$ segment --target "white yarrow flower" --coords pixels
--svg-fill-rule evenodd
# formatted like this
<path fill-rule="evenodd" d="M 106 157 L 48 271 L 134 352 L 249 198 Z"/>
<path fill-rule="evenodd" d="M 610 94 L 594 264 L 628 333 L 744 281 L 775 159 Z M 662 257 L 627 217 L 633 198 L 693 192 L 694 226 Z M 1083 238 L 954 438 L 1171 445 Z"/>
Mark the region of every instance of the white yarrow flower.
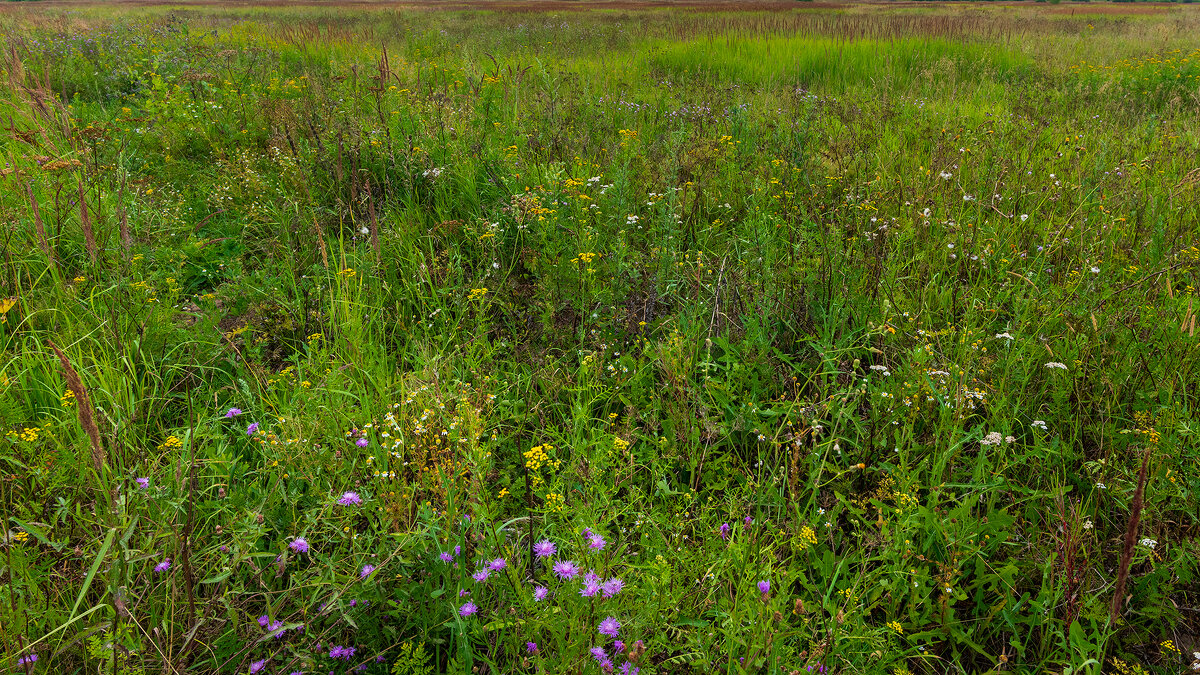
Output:
<path fill-rule="evenodd" d="M 1067 370 L 1067 366 L 1065 364 L 1058 362 L 1049 362 L 1044 365 L 1048 368 L 1055 369 Z"/>

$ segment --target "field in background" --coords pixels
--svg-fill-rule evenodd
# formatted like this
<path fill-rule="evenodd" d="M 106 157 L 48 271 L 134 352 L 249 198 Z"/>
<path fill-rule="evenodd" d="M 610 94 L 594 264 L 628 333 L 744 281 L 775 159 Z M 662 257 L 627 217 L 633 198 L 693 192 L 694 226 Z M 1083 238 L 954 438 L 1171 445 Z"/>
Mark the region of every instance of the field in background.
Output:
<path fill-rule="evenodd" d="M 6 672 L 726 673 L 1178 673 L 1200 667 L 1200 390 L 1200 200 L 1200 16 L 1191 6 L 1086 4 L 761 4 L 735 13 L 718 4 L 667 9 L 569 4 L 387 7 L 6 3 L 0 10 L 0 221 L 4 240 L 0 281 L 0 665 Z"/>

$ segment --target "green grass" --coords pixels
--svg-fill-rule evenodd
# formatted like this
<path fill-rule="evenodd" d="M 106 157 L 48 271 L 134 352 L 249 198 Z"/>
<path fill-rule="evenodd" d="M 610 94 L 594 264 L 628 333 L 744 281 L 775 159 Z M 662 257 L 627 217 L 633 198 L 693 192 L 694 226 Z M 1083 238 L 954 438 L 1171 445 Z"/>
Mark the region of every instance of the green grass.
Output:
<path fill-rule="evenodd" d="M 736 13 L 654 9 L 505 12 L 236 7 L 6 6 L 0 95 L 4 241 L 0 289 L 0 516 L 0 666 L 18 672 L 296 672 L 599 673 L 598 646 L 617 672 L 706 673 L 1184 672 L 1199 646 L 1196 290 L 1200 275 L 1195 10 L 1126 17 L 1097 2 L 1086 17 L 1050 13 L 1050 6 L 847 7 Z M 565 560 L 625 586 L 586 598 L 581 576 L 564 582 L 529 547 L 548 539 Z M 613 616 L 624 651 L 597 629 Z M 1122 568 L 1127 602 L 1111 611 Z M 499 557 L 485 582 L 470 577 Z"/>

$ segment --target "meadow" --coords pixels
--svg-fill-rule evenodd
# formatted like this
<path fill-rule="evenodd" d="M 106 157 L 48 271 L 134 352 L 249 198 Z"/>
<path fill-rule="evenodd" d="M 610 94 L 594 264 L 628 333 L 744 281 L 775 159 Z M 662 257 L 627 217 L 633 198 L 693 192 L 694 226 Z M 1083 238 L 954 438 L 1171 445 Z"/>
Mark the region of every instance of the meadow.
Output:
<path fill-rule="evenodd" d="M 1200 670 L 1200 302 L 1200 10 L 1184 5 L 1081 3 L 805 3 L 661 7 L 557 3 L 461 6 L 28 3 L 0 6 L 0 427 L 0 670 L 19 673 L 767 674 L 1180 673 Z"/>

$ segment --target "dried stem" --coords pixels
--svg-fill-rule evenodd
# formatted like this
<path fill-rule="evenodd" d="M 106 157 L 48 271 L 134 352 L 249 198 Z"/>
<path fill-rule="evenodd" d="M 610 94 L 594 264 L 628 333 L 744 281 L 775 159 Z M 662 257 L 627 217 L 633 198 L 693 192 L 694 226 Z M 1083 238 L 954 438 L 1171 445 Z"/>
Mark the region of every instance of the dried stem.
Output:
<path fill-rule="evenodd" d="M 1115 623 L 1124 606 L 1124 592 L 1136 542 L 1141 512 L 1144 505 L 1143 496 L 1148 474 L 1148 465 L 1150 457 L 1150 447 L 1145 450 L 1142 464 L 1138 476 L 1138 482 L 1131 505 L 1131 510 L 1124 541 L 1124 546 L 1120 562 L 1110 614 L 1110 621 Z"/>
<path fill-rule="evenodd" d="M 91 441 L 91 451 L 94 468 L 99 475 L 106 462 L 106 453 L 101 443 L 99 431 L 95 421 L 94 413 L 87 390 L 67 357 L 52 341 L 48 341 L 48 345 L 56 354 L 61 364 L 68 387 L 75 395 L 78 420 Z"/>

